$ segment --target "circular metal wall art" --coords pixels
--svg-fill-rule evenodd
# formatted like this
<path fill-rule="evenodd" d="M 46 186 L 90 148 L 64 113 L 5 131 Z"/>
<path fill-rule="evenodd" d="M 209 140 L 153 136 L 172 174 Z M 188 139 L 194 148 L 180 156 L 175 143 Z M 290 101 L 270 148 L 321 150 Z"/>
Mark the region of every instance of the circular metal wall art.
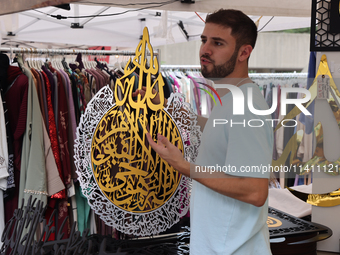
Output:
<path fill-rule="evenodd" d="M 158 63 L 149 41 L 148 31 L 144 28 L 143 37 L 136 50 L 135 57 L 125 67 L 123 76 L 116 81 L 114 91 L 107 86 L 102 88 L 92 99 L 88 104 L 77 129 L 77 138 L 75 142 L 75 161 L 78 177 L 83 193 L 92 209 L 108 225 L 114 227 L 118 230 L 127 234 L 142 236 L 157 234 L 166 230 L 179 221 L 187 212 L 189 206 L 191 183 L 190 178 L 182 175 L 153 151 L 146 138 L 148 132 L 156 142 L 158 132 L 166 137 L 172 144 L 176 145 L 188 161 L 193 162 L 197 156 L 201 133 L 194 114 L 189 104 L 185 102 L 183 94 L 173 93 L 168 100 L 166 107 L 164 107 L 163 80 L 158 68 Z M 133 91 L 146 87 L 144 98 L 140 95 L 133 97 Z M 147 50 L 149 50 L 151 57 L 147 60 Z M 159 103 L 154 99 L 159 93 Z M 136 73 L 140 79 L 136 81 Z M 155 92 L 154 88 L 158 88 L 159 92 Z"/>

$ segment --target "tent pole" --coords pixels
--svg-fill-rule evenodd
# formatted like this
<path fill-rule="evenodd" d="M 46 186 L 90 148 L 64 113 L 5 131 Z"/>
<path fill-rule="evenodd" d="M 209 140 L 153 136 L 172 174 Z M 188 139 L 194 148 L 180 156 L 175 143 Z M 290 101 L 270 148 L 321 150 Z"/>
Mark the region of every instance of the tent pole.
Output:
<path fill-rule="evenodd" d="M 51 54 L 51 53 L 55 54 L 59 54 L 74 55 L 80 53 L 90 55 L 128 55 L 130 56 L 135 55 L 135 51 L 121 51 L 101 50 L 86 50 L 66 49 L 46 49 L 26 48 L 0 48 L 0 52 L 24 53 L 39 54 Z M 154 55 L 158 56 L 158 52 L 156 51 L 155 50 Z"/>

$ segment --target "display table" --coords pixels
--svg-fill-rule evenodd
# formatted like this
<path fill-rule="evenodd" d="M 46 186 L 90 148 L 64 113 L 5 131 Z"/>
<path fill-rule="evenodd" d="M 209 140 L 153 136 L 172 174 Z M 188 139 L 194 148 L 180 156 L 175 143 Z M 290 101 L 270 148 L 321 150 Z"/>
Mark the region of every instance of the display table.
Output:
<path fill-rule="evenodd" d="M 324 240 L 328 238 L 332 235 L 332 230 L 325 226 L 300 219 L 273 208 L 269 207 L 268 212 L 268 218 L 267 223 L 269 228 L 270 236 L 271 249 L 273 255 L 317 255 L 316 249 L 317 251 L 316 242 Z"/>

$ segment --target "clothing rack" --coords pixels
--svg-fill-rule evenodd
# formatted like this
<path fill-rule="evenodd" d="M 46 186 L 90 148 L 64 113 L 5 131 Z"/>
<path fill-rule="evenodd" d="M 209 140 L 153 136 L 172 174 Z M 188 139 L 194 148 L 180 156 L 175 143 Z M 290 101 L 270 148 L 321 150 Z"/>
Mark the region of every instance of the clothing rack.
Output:
<path fill-rule="evenodd" d="M 87 50 L 65 49 L 48 49 L 26 48 L 0 48 L 0 52 L 16 53 L 37 54 L 51 54 L 49 55 L 62 54 L 69 55 L 81 53 L 87 55 L 111 55 L 130 56 L 135 55 L 135 51 L 123 51 L 101 50 Z M 154 55 L 158 56 L 159 52 L 158 51 L 154 51 Z"/>
<path fill-rule="evenodd" d="M 307 78 L 307 73 L 249 73 L 249 77 L 252 78 L 296 78 Z M 199 65 L 161 65 L 161 69 L 185 69 L 201 69 L 201 66 Z"/>
<path fill-rule="evenodd" d="M 285 78 L 307 78 L 307 73 L 250 73 L 249 76 L 251 78 L 267 78 L 265 79 L 272 78 L 280 79 Z"/>
<path fill-rule="evenodd" d="M 202 67 L 199 65 L 161 65 L 161 69 L 199 69 Z"/>

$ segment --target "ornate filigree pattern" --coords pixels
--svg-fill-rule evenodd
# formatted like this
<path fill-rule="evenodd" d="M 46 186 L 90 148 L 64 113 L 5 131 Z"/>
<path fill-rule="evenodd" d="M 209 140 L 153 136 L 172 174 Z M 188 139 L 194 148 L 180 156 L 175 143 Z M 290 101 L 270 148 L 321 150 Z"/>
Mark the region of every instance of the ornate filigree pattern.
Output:
<path fill-rule="evenodd" d="M 166 230 L 181 219 L 180 218 L 186 214 L 190 201 L 189 196 L 191 185 L 191 179 L 182 175 L 176 190 L 170 199 L 160 207 L 152 211 L 139 213 L 126 211 L 112 203 L 103 193 L 96 182 L 91 163 L 91 151 L 92 137 L 103 115 L 115 106 L 113 102 L 113 93 L 108 86 L 101 89 L 95 96 L 87 106 L 85 113 L 82 117 L 77 132 L 77 136 L 75 150 L 75 162 L 79 179 L 83 193 L 86 196 L 91 207 L 107 225 L 112 226 L 121 231 L 127 234 L 140 235 L 142 236 L 156 234 Z M 182 94 L 177 93 L 171 95 L 168 101 L 168 106 L 164 109 L 170 113 L 179 130 L 183 139 L 184 145 L 184 155 L 187 160 L 192 161 L 196 158 L 200 141 L 200 132 L 199 128 L 196 124 L 196 116 L 190 108 L 190 105 L 184 102 L 184 98 Z"/>
<path fill-rule="evenodd" d="M 159 132 L 178 147 L 188 161 L 194 161 L 197 156 L 201 133 L 196 120 L 196 116 L 191 109 L 189 104 L 185 103 L 184 96 L 178 93 L 171 95 L 165 108 L 163 107 L 164 97 L 162 90 L 164 84 L 161 76 L 158 71 L 158 61 L 153 57 L 147 29 L 143 31 L 143 38 L 137 48 L 136 55 L 131 64 L 127 64 L 124 71 L 124 76 L 117 80 L 114 92 L 110 90 L 108 86 L 101 89 L 89 103 L 77 129 L 77 138 L 75 142 L 75 162 L 83 194 L 86 196 L 91 207 L 105 223 L 127 234 L 142 236 L 156 234 L 166 230 L 176 223 L 188 211 L 191 183 L 190 178 L 181 175 L 153 151 L 146 138 L 146 132 L 150 133 L 154 140 Z M 139 72 L 138 90 L 146 86 L 146 92 L 144 97 L 138 96 L 134 99 L 132 93 L 136 88 L 134 73 Z M 159 90 L 159 102 L 155 103 L 154 99 L 156 94 L 153 90 L 157 86 Z M 150 65 L 146 60 L 146 52 L 147 48 L 151 53 Z"/>

